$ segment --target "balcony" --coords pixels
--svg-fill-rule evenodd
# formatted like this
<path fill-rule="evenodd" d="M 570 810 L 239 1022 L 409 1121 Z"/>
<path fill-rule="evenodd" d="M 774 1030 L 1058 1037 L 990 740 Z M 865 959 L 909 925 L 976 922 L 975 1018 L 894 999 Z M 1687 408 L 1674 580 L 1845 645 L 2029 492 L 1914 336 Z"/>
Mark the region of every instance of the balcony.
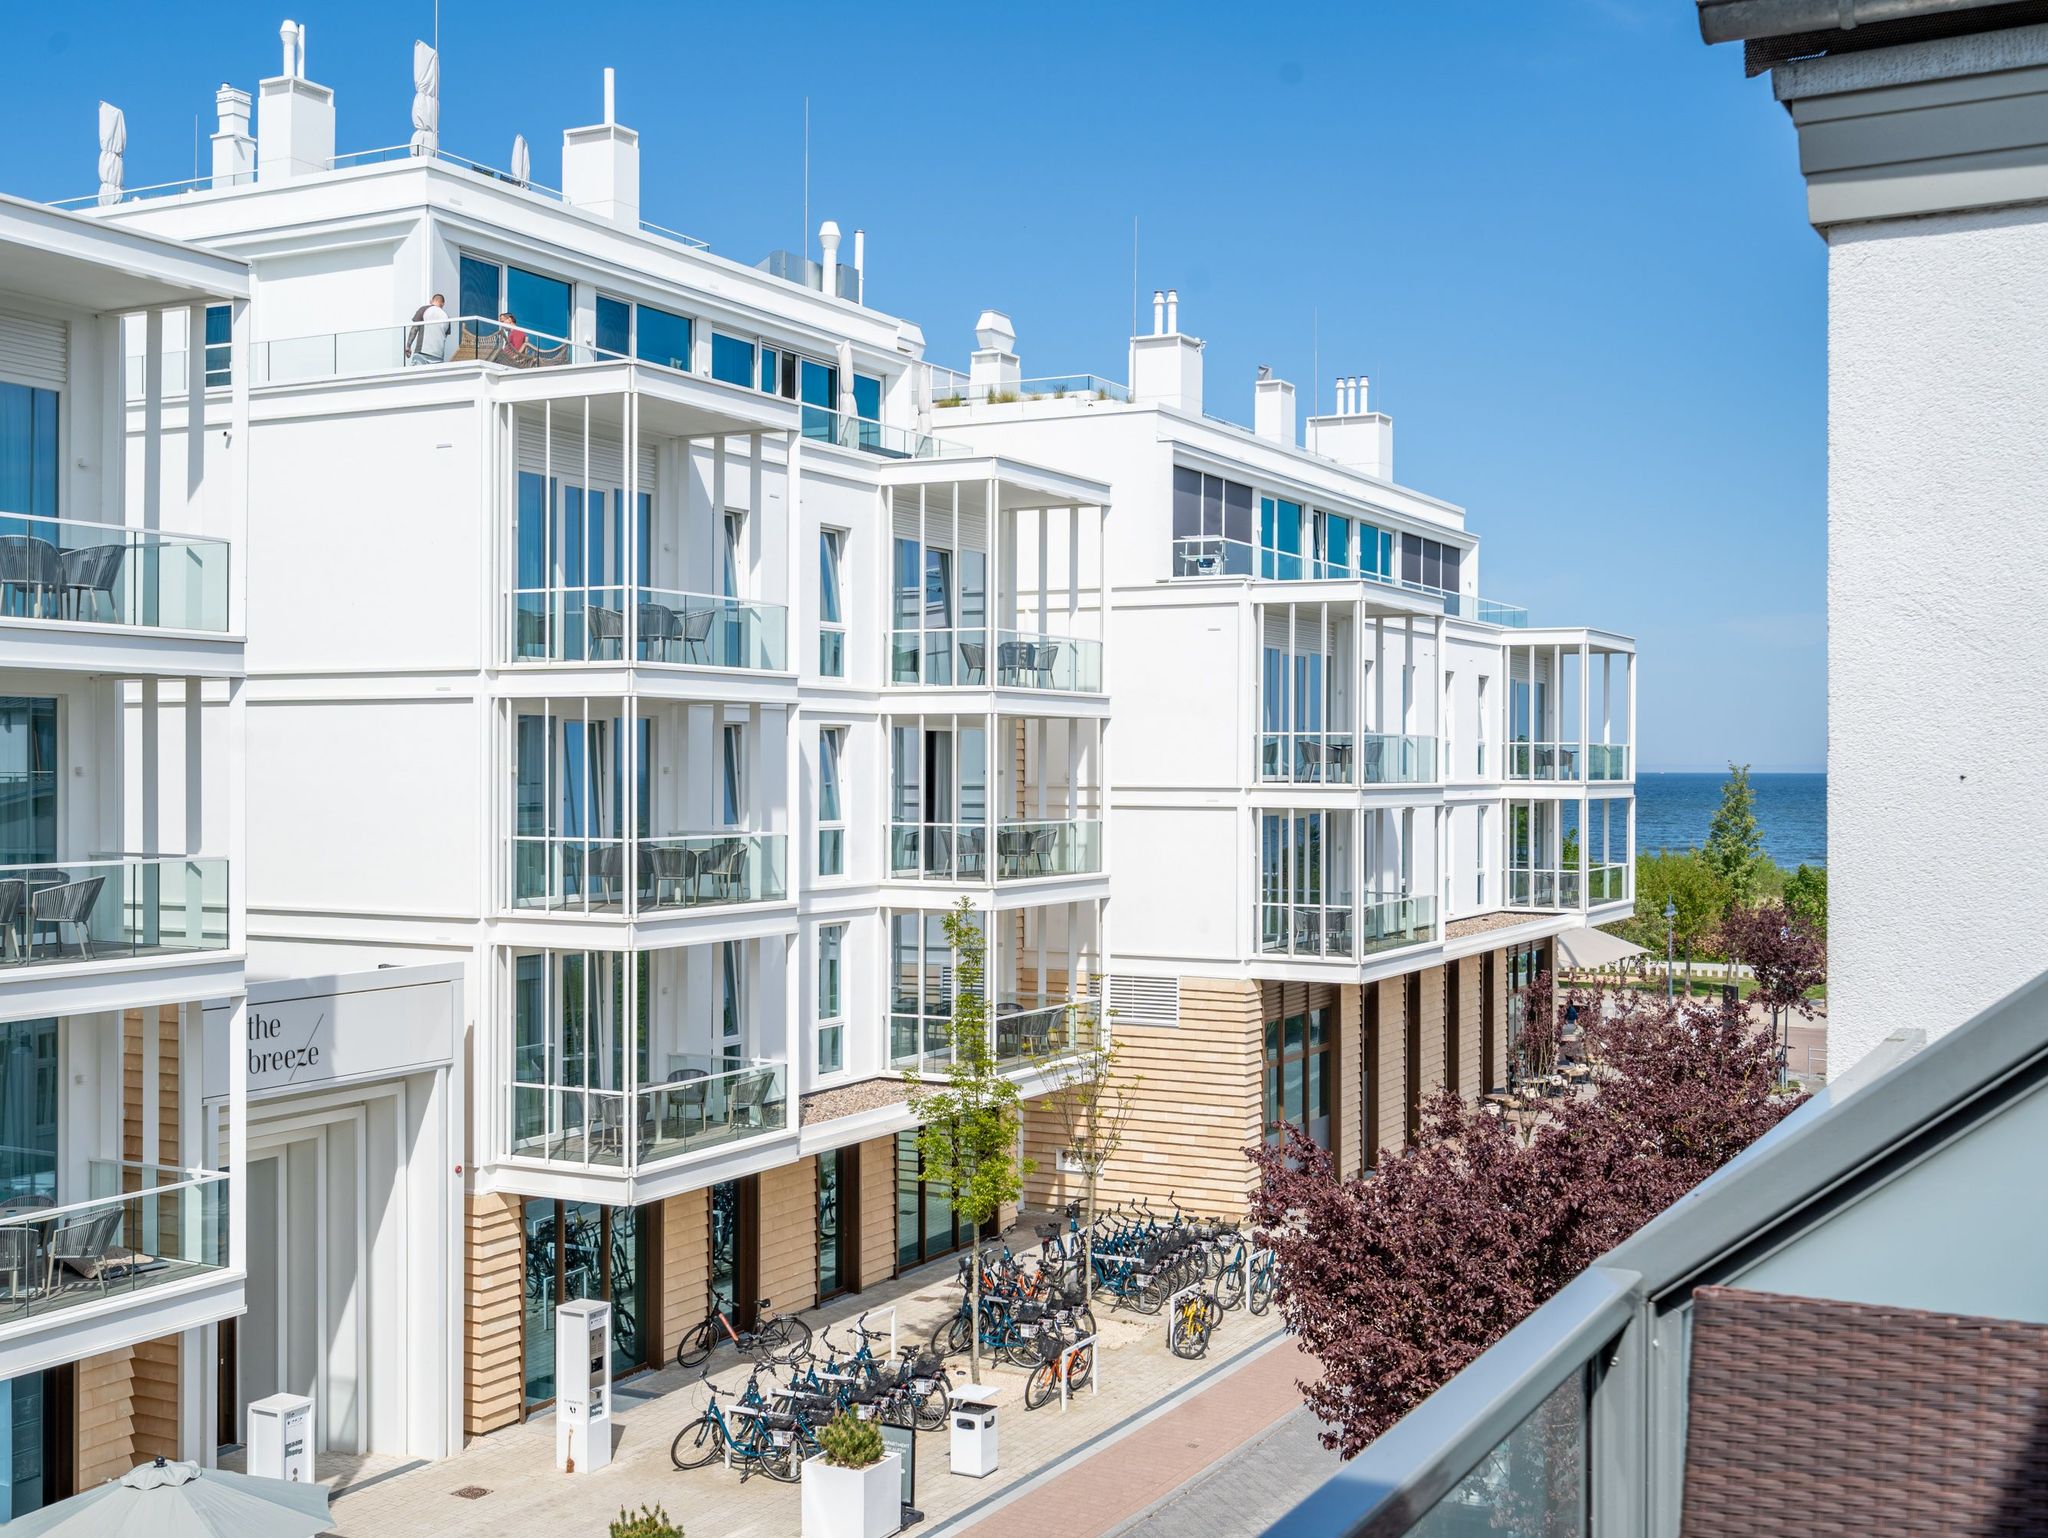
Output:
<path fill-rule="evenodd" d="M 995 667 L 989 668 L 989 631 L 977 628 L 893 632 L 891 639 L 891 683 L 899 685 L 990 687 L 1072 693 L 1102 692 L 1102 644 L 1096 640 L 1004 630 L 995 632 Z"/>
<path fill-rule="evenodd" d="M 124 857 L 82 862 L 0 867 L 0 973 L 19 969 L 228 950 L 228 862 L 219 858 Z"/>
<path fill-rule="evenodd" d="M 988 851 L 988 826 L 980 823 L 891 823 L 889 828 L 890 872 L 892 879 L 973 883 L 1096 874 L 1101 872 L 1101 824 L 1098 819 L 1006 822 L 996 825 L 993 870 Z"/>
<path fill-rule="evenodd" d="M 1260 780 L 1274 783 L 1347 785 L 1432 784 L 1437 780 L 1438 739 L 1410 734 L 1355 734 L 1347 730 L 1323 732 L 1264 732 L 1259 739 Z"/>
<path fill-rule="evenodd" d="M 966 446 L 930 434 L 903 429 L 873 420 L 839 412 L 810 408 L 805 411 L 805 436 L 887 459 L 924 459 L 958 457 L 970 452 Z"/>
<path fill-rule="evenodd" d="M 554 586 L 515 589 L 514 661 L 619 664 L 630 658 L 635 664 L 787 672 L 787 609 L 783 605 L 645 587 L 607 586 Z"/>
<path fill-rule="evenodd" d="M 628 1172 L 789 1129 L 787 1065 L 773 1060 L 750 1060 L 735 1065 L 722 1058 L 691 1057 L 668 1069 L 668 1080 L 629 1092 L 513 1083 L 513 1155 L 556 1163 Z"/>
<path fill-rule="evenodd" d="M 787 839 L 783 833 L 725 833 L 639 838 L 633 841 L 536 835 L 514 836 L 514 906 L 520 908 L 617 916 L 658 915 L 752 903 L 784 901 L 787 896 Z M 630 861 L 635 877 L 630 883 L 623 877 Z"/>
<path fill-rule="evenodd" d="M 1583 870 L 1575 866 L 1555 868 L 1509 868 L 1506 873 L 1508 907 L 1546 910 L 1568 910 L 1630 899 L 1629 867 L 1621 863 L 1593 864 Z"/>
<path fill-rule="evenodd" d="M 94 1161 L 87 1167 L 92 1198 L 59 1206 L 13 1206 L 36 1196 L 15 1197 L 0 1221 L 0 1336 L 19 1323 L 86 1309 L 98 1312 L 162 1288 L 228 1269 L 228 1184 L 224 1171 L 186 1170 L 115 1161 Z"/>
<path fill-rule="evenodd" d="M 1267 956 L 1354 959 L 1409 946 L 1435 942 L 1438 937 L 1435 898 L 1428 896 L 1369 896 L 1355 907 L 1347 897 L 1326 904 L 1262 903 L 1258 911 L 1258 953 Z"/>
<path fill-rule="evenodd" d="M 1542 782 L 1619 782 L 1631 777 L 1630 748 L 1624 744 L 1518 741 L 1507 744 L 1508 779 Z"/>
<path fill-rule="evenodd" d="M 1421 597 L 1450 616 L 1506 628 L 1527 628 L 1530 616 L 1525 608 L 1491 599 L 1468 595 L 1394 577 L 1346 562 L 1252 545 L 1249 541 L 1218 535 L 1182 535 L 1172 542 L 1171 573 L 1174 578 L 1256 578 L 1273 581 L 1360 581 Z"/>
<path fill-rule="evenodd" d="M 999 1068 L 1020 1069 L 1036 1065 L 1092 1040 L 1100 1027 L 1099 1009 L 1094 1000 L 1022 992 L 994 999 L 989 1005 L 988 1043 Z M 951 995 L 921 999 L 899 995 L 891 1012 L 889 1064 L 892 1071 L 943 1075 L 953 1063 Z"/>
<path fill-rule="evenodd" d="M 229 544 L 210 537 L 167 534 L 114 524 L 0 513 L 0 619 L 226 634 L 228 627 Z"/>

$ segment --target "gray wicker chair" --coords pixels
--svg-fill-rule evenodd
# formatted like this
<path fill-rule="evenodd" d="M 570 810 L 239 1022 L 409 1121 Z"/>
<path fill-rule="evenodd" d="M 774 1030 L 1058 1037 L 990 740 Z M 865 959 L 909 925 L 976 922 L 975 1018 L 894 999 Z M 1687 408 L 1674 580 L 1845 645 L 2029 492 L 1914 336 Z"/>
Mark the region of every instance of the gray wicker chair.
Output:
<path fill-rule="evenodd" d="M 124 544 L 114 543 L 65 550 L 60 558 L 65 601 L 73 619 L 99 618 L 99 599 L 104 599 L 109 618 L 118 618 L 119 610 L 113 593 L 128 549 Z M 87 612 L 89 602 L 92 612 Z"/>
<path fill-rule="evenodd" d="M 63 562 L 56 545 L 32 535 L 0 535 L 0 613 L 32 618 L 47 617 L 56 612 L 64 583 Z"/>
<path fill-rule="evenodd" d="M 587 655 L 590 660 L 621 660 L 624 632 L 624 618 L 622 609 L 590 603 L 584 609 L 587 638 Z"/>
<path fill-rule="evenodd" d="M 18 960 L 22 958 L 25 937 L 21 932 L 28 896 L 28 882 L 19 878 L 0 879 L 0 951 L 7 959 Z"/>
<path fill-rule="evenodd" d="M 29 897 L 29 930 L 32 955 L 35 931 L 45 927 L 54 929 L 57 949 L 62 952 L 65 927 L 77 927 L 80 955 L 92 960 L 90 921 L 105 882 L 105 876 L 91 876 L 77 881 L 54 884 L 38 888 Z"/>

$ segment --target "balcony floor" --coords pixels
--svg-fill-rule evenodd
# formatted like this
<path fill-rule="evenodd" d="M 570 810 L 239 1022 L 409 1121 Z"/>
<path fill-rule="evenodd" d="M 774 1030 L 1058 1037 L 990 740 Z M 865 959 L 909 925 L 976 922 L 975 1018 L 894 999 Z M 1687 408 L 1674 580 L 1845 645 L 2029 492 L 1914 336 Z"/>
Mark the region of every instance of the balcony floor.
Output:
<path fill-rule="evenodd" d="M 180 1281 L 218 1272 L 222 1268 L 196 1262 L 152 1259 L 121 1279 L 110 1279 L 105 1289 L 73 1274 L 69 1283 L 60 1282 L 54 1296 L 35 1295 L 25 1283 L 17 1286 L 17 1277 L 2 1271 L 8 1285 L 0 1285 L 0 1333 L 27 1319 L 41 1320 L 95 1305 L 115 1304 Z"/>

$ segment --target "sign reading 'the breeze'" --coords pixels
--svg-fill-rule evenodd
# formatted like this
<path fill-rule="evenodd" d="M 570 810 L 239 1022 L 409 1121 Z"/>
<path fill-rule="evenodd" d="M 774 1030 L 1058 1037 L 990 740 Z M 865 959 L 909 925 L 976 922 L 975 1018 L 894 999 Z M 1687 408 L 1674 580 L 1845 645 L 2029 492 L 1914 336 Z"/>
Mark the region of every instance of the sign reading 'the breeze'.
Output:
<path fill-rule="evenodd" d="M 462 993 L 457 968 L 419 967 L 252 986 L 247 1007 L 247 1084 L 250 1097 L 295 1092 L 313 1086 L 399 1074 L 436 1067 L 451 1060 Z M 228 1012 L 224 1005 L 207 1008 L 204 1053 L 206 1097 L 225 1096 L 228 1088 Z"/>

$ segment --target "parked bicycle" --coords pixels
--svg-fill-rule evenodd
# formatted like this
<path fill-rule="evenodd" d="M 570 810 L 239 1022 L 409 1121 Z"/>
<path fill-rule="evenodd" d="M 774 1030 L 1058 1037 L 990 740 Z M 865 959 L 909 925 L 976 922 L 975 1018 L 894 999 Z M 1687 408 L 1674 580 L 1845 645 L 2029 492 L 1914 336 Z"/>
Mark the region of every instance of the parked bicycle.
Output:
<path fill-rule="evenodd" d="M 686 1332 L 678 1343 L 675 1361 L 679 1367 L 690 1368 L 705 1364 L 719 1347 L 729 1344 L 744 1355 L 758 1351 L 774 1352 L 788 1347 L 807 1352 L 811 1341 L 811 1328 L 797 1316 L 776 1314 L 765 1297 L 756 1303 L 756 1323 L 752 1331 L 740 1331 L 733 1322 L 729 1300 L 714 1297 L 712 1313 L 699 1325 Z"/>

